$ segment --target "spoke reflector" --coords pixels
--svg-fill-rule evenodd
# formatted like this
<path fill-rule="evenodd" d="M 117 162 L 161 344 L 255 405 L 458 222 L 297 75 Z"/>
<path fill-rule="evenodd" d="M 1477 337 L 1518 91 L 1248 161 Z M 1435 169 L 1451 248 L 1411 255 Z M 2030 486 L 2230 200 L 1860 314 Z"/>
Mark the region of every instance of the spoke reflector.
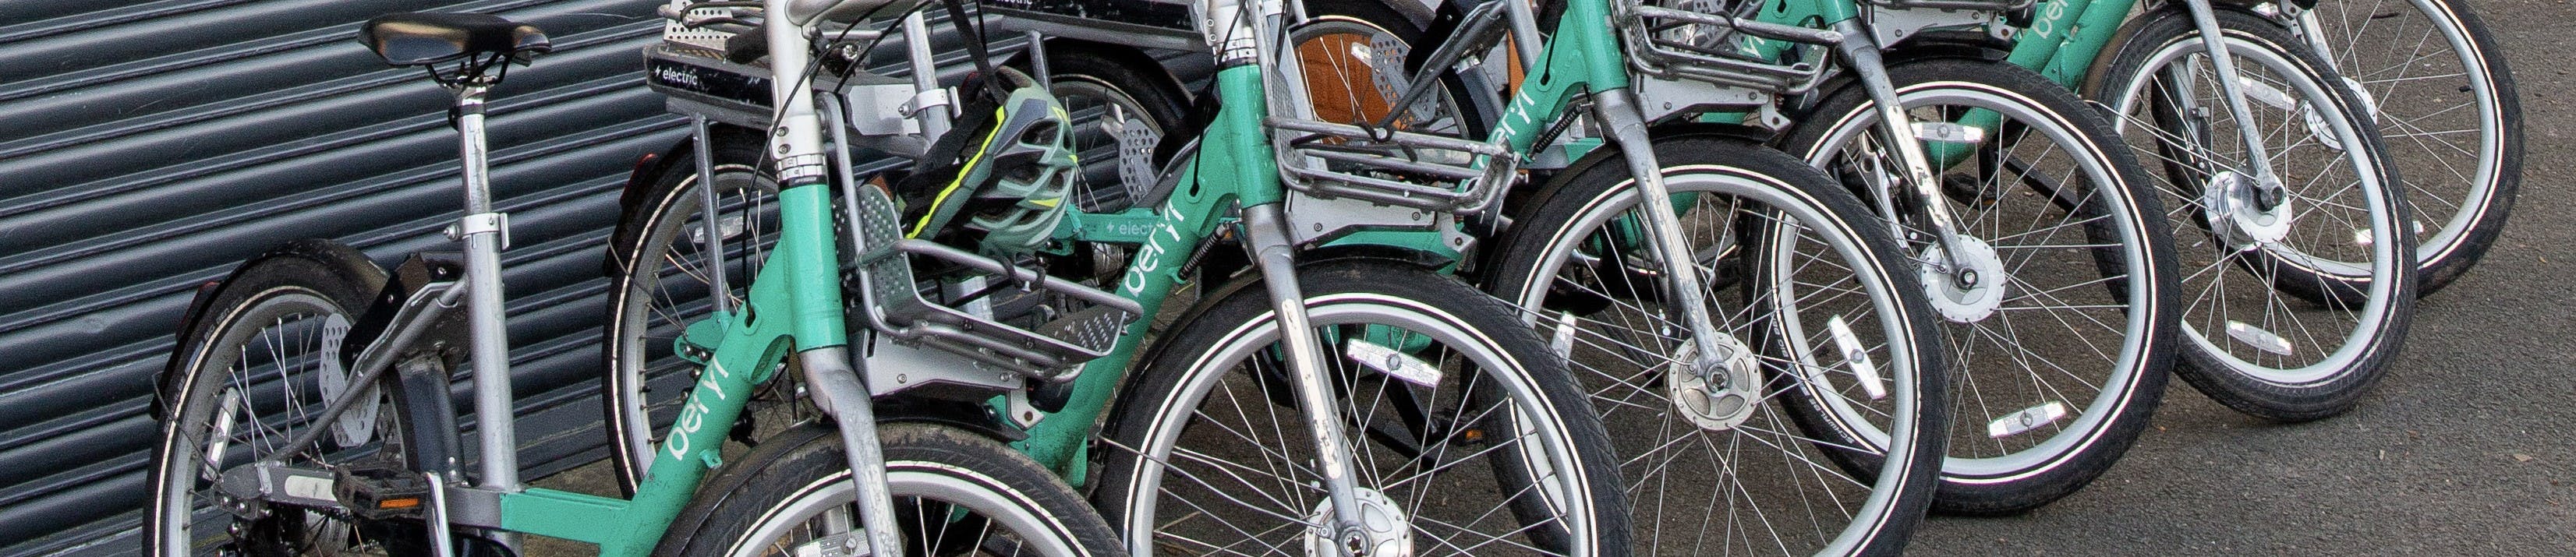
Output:
<path fill-rule="evenodd" d="M 1913 126 L 1917 138 L 1922 141 L 1970 145 L 1981 144 L 1985 138 L 1985 129 L 1948 122 L 1915 122 Z"/>
<path fill-rule="evenodd" d="M 1549 347 L 1552 352 L 1562 358 L 1570 358 L 1575 330 L 1576 317 L 1569 311 L 1560 311 L 1556 326 L 1551 336 Z"/>
<path fill-rule="evenodd" d="M 1857 337 L 1839 314 L 1829 318 L 1826 324 L 1836 345 L 1866 394 L 1873 400 L 1884 399 L 1887 395 L 1886 387 L 1871 358 Z"/>
<path fill-rule="evenodd" d="M 1365 340 L 1352 339 L 1346 343 L 1346 356 L 1356 362 L 1387 375 L 1421 387 L 1433 387 L 1441 381 L 1441 371 L 1428 363 L 1403 352 Z"/>
<path fill-rule="evenodd" d="M 2062 402 L 2052 401 L 2045 404 L 2025 409 L 2009 414 L 1990 422 L 1987 428 L 1990 438 L 2002 438 L 2030 431 L 2058 420 L 2067 415 L 2067 408 Z"/>
<path fill-rule="evenodd" d="M 2256 326 L 2238 321 L 2229 320 L 2226 325 L 2226 332 L 2232 338 L 2247 345 L 2260 350 L 2285 357 L 2293 355 L 2292 346 L 2286 338 Z"/>

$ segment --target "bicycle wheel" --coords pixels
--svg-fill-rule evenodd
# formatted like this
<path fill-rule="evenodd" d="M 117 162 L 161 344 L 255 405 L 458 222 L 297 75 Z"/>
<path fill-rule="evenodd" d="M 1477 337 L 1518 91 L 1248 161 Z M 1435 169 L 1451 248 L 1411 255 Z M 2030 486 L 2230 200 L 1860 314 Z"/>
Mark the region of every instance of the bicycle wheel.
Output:
<path fill-rule="evenodd" d="M 1161 169 L 1152 161 L 1155 150 L 1165 137 L 1182 131 L 1186 98 L 1173 78 L 1151 59 L 1129 51 L 1115 50 L 1069 40 L 1050 40 L 1047 52 L 1051 89 L 1067 110 L 1074 127 L 1071 136 L 1082 171 L 1073 196 L 1077 208 L 1090 213 L 1113 213 L 1134 207 L 1157 207 L 1166 192 L 1155 191 Z"/>
<path fill-rule="evenodd" d="M 2352 95 L 2325 66 L 2281 28 L 2252 15 L 2222 9 L 2215 15 L 2259 129 L 2280 187 L 2268 194 L 2244 155 L 2248 150 L 2190 16 L 2179 9 L 2151 13 L 2117 48 L 2093 95 L 2119 117 L 2116 124 L 2135 151 L 2156 157 L 2165 169 L 2157 184 L 2177 236 L 2181 292 L 2189 293 L 2180 314 L 2187 347 L 2179 373 L 2202 392 L 2238 411 L 2282 421 L 2314 420 L 2346 412 L 2384 371 L 2401 345 L 2416 293 L 2414 242 L 2406 241 L 2407 209 L 2372 126 L 2355 124 Z"/>
<path fill-rule="evenodd" d="M 1291 31 L 1291 40 L 1296 43 L 1307 95 L 1318 119 L 1339 123 L 1373 126 L 1397 111 L 1398 96 L 1411 85 L 1405 62 L 1414 47 L 1432 48 L 1447 37 L 1431 37 L 1393 8 L 1374 0 L 1320 0 L 1305 3 L 1311 17 Z M 1438 73 L 1441 85 L 1402 110 L 1390 128 L 1408 132 L 1480 140 L 1488 128 L 1487 116 L 1466 100 L 1471 93 L 1455 71 Z"/>
<path fill-rule="evenodd" d="M 215 296 L 185 328 L 173 360 L 161 442 L 154 452 L 151 507 L 144 517 L 145 554 L 167 556 L 207 554 L 271 555 L 340 554 L 422 545 L 428 536 L 415 527 L 397 533 L 381 523 L 361 522 L 338 511 L 234 500 L 214 486 L 221 473 L 278 453 L 291 438 L 317 427 L 330 427 L 313 448 L 283 462 L 293 467 L 320 467 L 397 456 L 401 425 L 390 398 L 379 394 L 373 403 L 359 403 L 328 424 L 314 422 L 327 403 L 348 388 L 349 373 L 341 360 L 340 339 L 386 281 L 385 274 L 353 249 L 327 242 L 309 242 L 310 249 L 281 250 L 245 265 L 225 280 Z"/>
<path fill-rule="evenodd" d="M 2299 32 L 2354 88 L 2385 140 L 2386 162 L 2396 165 L 2406 178 L 2405 196 L 2415 216 L 2420 295 L 2431 295 L 2469 270 L 2495 242 L 2509 216 L 2523 173 L 2523 134 L 2518 95 L 2501 46 L 2467 4 L 2442 0 L 2356 0 L 2321 3 L 2303 14 Z"/>
<path fill-rule="evenodd" d="M 951 427 L 927 424 L 899 423 L 879 426 L 887 479 L 904 556 L 980 555 L 1050 557 L 1123 555 L 1112 532 L 1081 498 L 1044 468 L 1001 443 Z M 839 542 L 856 541 L 846 538 L 858 521 L 855 488 L 838 434 L 823 424 L 790 428 L 713 477 L 665 533 L 654 554 L 662 556 L 760 557 L 841 554 Z"/>
<path fill-rule="evenodd" d="M 608 318 L 603 329 L 603 391 L 612 465 L 621 486 L 630 493 L 652 462 L 658 435 L 676 418 L 701 366 L 677 355 L 677 340 L 689 324 L 708 317 L 715 307 L 715 272 L 723 272 L 726 298 L 738 308 L 781 229 L 773 199 L 778 190 L 762 159 L 762 143 L 756 134 L 736 128 L 717 128 L 710 146 L 717 210 L 717 233 L 710 238 L 705 227 L 704 195 L 693 154 L 665 161 L 666 171 L 628 207 L 610 241 Z M 733 443 L 747 445 L 769 432 L 820 414 L 795 394 L 793 373 L 784 373 L 757 391 L 734 427 Z"/>
<path fill-rule="evenodd" d="M 1351 451 L 1369 554 L 1575 555 L 1619 554 L 1627 545 L 1626 511 L 1606 433 L 1559 363 L 1506 308 L 1450 277 L 1398 263 L 1348 259 L 1309 265 L 1298 273 L 1313 324 L 1326 342 L 1327 377 L 1345 406 L 1338 409 Z M 1278 324 L 1264 289 L 1247 279 L 1210 294 L 1215 301 L 1163 339 L 1114 407 L 1099 456 L 1103 464 L 1093 500 L 1135 553 L 1324 554 L 1335 551 L 1331 504 L 1312 460 L 1316 444 L 1280 356 Z"/>
<path fill-rule="evenodd" d="M 1698 355 L 1677 307 L 1664 302 L 1660 261 L 1644 233 L 1640 199 L 1623 158 L 1609 148 L 1574 164 L 1533 197 L 1502 246 L 1490 291 L 1523 309 L 1557 353 L 1569 356 L 1581 387 L 1610 429 L 1638 529 L 1633 551 L 1644 554 L 1888 554 L 1901 549 L 1930 503 L 1948 421 L 1944 363 L 1921 291 L 1887 234 L 1848 193 L 1793 157 L 1738 140 L 1695 136 L 1659 140 L 1654 148 L 1709 289 L 1712 322 L 1739 354 L 1716 389 L 1690 365 Z M 1780 409 L 1784 406 L 1842 408 L 1837 423 L 1801 419 L 1817 412 Z"/>
<path fill-rule="evenodd" d="M 1894 65 L 1887 70 L 1909 115 L 1942 138 L 1923 145 L 1935 160 L 1946 203 L 1970 249 L 1961 262 L 1976 271 L 1973 283 L 1939 270 L 1942 249 L 1929 230 L 1905 229 L 1904 244 L 1945 327 L 1946 345 L 1959 382 L 1951 393 L 1954 419 L 1936 510 L 1989 515 L 2029 510 L 2072 493 L 2110 468 L 2146 427 L 2170 374 L 2176 351 L 2172 239 L 2150 181 L 2107 123 L 2072 93 L 2024 69 L 2000 63 L 1941 59 Z M 1852 84 L 1828 96 L 1792 132 L 1785 148 L 1865 195 L 1893 195 L 1898 212 L 1917 202 L 1907 191 L 1888 192 L 1902 166 L 1879 132 L 1883 122 L 1864 90 Z M 1945 125 L 1974 122 L 1981 135 Z"/>

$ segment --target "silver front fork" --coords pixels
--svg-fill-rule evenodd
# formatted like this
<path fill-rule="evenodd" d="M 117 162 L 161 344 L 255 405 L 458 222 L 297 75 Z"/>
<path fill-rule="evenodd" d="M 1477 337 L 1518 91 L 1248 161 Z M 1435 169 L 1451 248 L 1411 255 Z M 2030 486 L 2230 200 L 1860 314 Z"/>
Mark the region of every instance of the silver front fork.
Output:
<path fill-rule="evenodd" d="M 1316 446 L 1318 466 L 1333 512 L 1334 545 L 1341 554 L 1350 555 L 1369 546 L 1353 473 L 1353 451 L 1345 443 L 1346 437 L 1320 339 L 1309 322 L 1303 294 L 1296 274 L 1293 245 L 1280 203 L 1243 208 L 1243 223 L 1248 243 L 1269 292 L 1280 332 L 1280 343 L 1285 347 L 1297 400 Z"/>
<path fill-rule="evenodd" d="M 2267 147 L 2262 140 L 2264 134 L 2256 128 L 2251 112 L 2230 52 L 2224 40 L 2223 32 L 2214 15 L 2214 9 L 2208 0 L 2186 0 L 2186 5 L 2199 33 L 2223 92 L 2231 115 L 2234 119 L 2248 158 L 2245 162 L 2254 171 L 2255 183 L 2264 188 L 2277 188 L 2280 182 L 2271 165 Z"/>
<path fill-rule="evenodd" d="M 1951 280 L 1962 280 L 1958 274 L 1967 270 L 1962 258 L 1967 252 L 1958 232 L 1959 226 L 1944 197 L 1927 155 L 1924 151 L 1900 96 L 1894 88 L 1878 46 L 1871 40 L 1872 35 L 1855 20 L 1836 24 L 1836 30 L 1846 38 L 1837 45 L 1851 70 L 1859 79 L 1879 114 L 1882 132 L 1899 160 L 1906 191 L 1922 202 L 1926 222 L 1922 224 L 1932 232 L 1941 248 L 1944 261 L 1928 262 L 1939 266 Z M 1888 199 L 1879 199 L 1883 209 L 1893 208 Z M 1900 226 L 1894 230 L 1902 241 L 1906 231 Z M 1890 213 L 1891 223 L 1896 222 Z"/>
<path fill-rule="evenodd" d="M 807 350 L 798 354 L 817 405 L 834 417 L 845 446 L 861 516 L 858 525 L 864 530 L 871 555 L 897 555 L 899 550 L 885 470 L 868 391 L 859 381 L 844 347 Z M 826 183 L 829 166 L 822 139 L 825 125 L 839 126 L 840 122 L 826 122 L 819 116 L 811 84 L 800 79 L 812 64 L 805 28 L 788 22 L 788 0 L 764 0 L 769 17 L 763 28 L 770 51 L 773 93 L 780 115 L 768 135 L 767 149 L 777 162 L 777 180 L 782 190 Z M 917 58 L 926 49 L 927 33 L 918 13 L 906 20 L 907 40 Z M 935 84 L 936 66 L 919 64 L 915 72 L 930 76 L 915 78 Z M 944 118 L 924 118 L 925 132 L 933 119 L 944 125 Z"/>
<path fill-rule="evenodd" d="M 1614 89 L 1593 94 L 1595 116 L 1624 156 L 1640 196 L 1639 206 L 1645 211 L 1649 239 L 1664 264 L 1666 297 L 1680 307 L 1697 357 L 1692 369 L 1711 385 L 1724 385 L 1728 377 L 1722 370 L 1733 354 L 1722 341 L 1711 316 L 1706 289 L 1671 199 L 1632 89 Z M 1732 389 L 1752 388 L 1746 385 L 1725 385 Z"/>

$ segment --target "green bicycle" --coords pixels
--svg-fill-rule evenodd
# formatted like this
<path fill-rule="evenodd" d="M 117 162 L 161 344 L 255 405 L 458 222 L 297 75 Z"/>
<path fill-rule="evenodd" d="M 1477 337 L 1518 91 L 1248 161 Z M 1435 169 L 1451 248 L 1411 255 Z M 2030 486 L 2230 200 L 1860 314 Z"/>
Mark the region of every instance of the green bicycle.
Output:
<path fill-rule="evenodd" d="M 2241 412 L 2283 421 L 2313 420 L 2348 412 L 2386 370 L 2401 347 L 2422 280 L 2417 267 L 2452 263 L 2418 260 L 2411 207 L 2364 101 L 2304 42 L 2289 33 L 2279 4 L 2218 5 L 2202 0 L 2164 3 L 2130 19 L 2135 2 L 2058 0 L 2041 4 L 2032 24 L 2013 37 L 2008 59 L 2069 88 L 2080 88 L 2112 114 L 2129 144 L 2162 171 L 2156 178 L 2176 237 L 2191 240 L 2178 250 L 2183 291 L 2194 293 L 2180 316 L 2187 349 L 2177 373 L 2204 393 Z"/>
<path fill-rule="evenodd" d="M 1118 203 L 1072 203 L 1042 251 L 1006 260 L 1021 269 L 1006 276 L 934 273 L 959 263 L 915 263 L 914 281 L 867 279 L 870 288 L 921 283 L 923 300 L 983 320 L 967 328 L 1045 331 L 1057 320 L 1081 316 L 1091 308 L 1016 286 L 1033 278 L 1110 290 L 1154 316 L 1169 302 L 1198 298 L 1179 320 L 1161 328 L 1144 319 L 1098 338 L 1117 340 L 1068 383 L 1027 382 L 994 397 L 970 391 L 918 409 L 1015 439 L 1015 447 L 1091 493 L 1133 551 L 1274 550 L 1417 544 L 1423 553 L 1488 551 L 1505 546 L 1545 554 L 1594 554 L 1625 546 L 1626 525 L 1603 432 L 1553 356 L 1499 304 L 1434 271 L 1456 234 L 1432 230 L 1448 213 L 1406 214 L 1406 230 L 1375 230 L 1354 242 L 1332 245 L 1313 239 L 1317 215 L 1333 204 L 1281 189 L 1263 122 L 1270 107 L 1248 101 L 1225 103 L 1192 148 L 1179 150 L 1158 180 Z M 688 404 L 655 383 L 686 385 L 702 370 L 668 346 L 741 291 L 723 278 L 734 272 L 763 272 L 787 234 L 766 199 L 775 158 L 727 129 L 763 129 L 773 108 L 704 86 L 746 69 L 672 46 L 653 52 L 655 85 L 713 124 L 693 145 L 693 161 L 676 160 L 630 211 L 613 264 L 611 416 L 629 446 L 660 446 L 651 429 L 679 418 Z M 832 73 L 813 78 L 826 91 L 890 88 L 887 97 L 940 95 L 939 83 L 917 71 L 911 84 L 865 72 L 863 52 L 824 61 Z M 1272 64 L 1239 55 L 1217 74 L 1217 99 L 1262 99 L 1265 91 L 1293 91 L 1261 78 Z M 897 362 L 869 365 L 869 383 L 973 384 L 977 367 L 953 372 Z M 855 186 L 852 234 L 867 234 L 879 190 L 895 191 L 909 210 L 924 206 L 904 172 L 881 173 L 884 187 Z M 813 412 L 793 397 L 771 397 L 767 415 L 727 427 L 754 433 Z M 883 109 L 848 94 L 823 97 L 824 119 L 837 122 Z M 854 123 L 832 142 L 902 152 L 913 148 Z M 892 237 L 853 242 L 862 246 L 958 240 L 919 234 L 908 216 Z M 910 340 L 888 335 L 867 342 L 873 359 L 903 354 Z M 1355 18 L 1319 18 L 1321 25 L 1287 26 L 1294 37 L 1354 25 Z M 867 32 L 888 26 L 860 16 L 832 21 Z M 856 255 L 862 275 L 883 277 L 874 260 Z M 859 169 L 835 169 L 845 183 L 866 184 Z M 1228 24 L 1216 29 L 1249 42 L 1251 30 Z M 732 13 L 708 12 L 690 21 L 715 24 Z M 792 382 L 774 382 L 770 392 L 796 392 Z M 658 459 L 632 473 L 650 478 Z"/>

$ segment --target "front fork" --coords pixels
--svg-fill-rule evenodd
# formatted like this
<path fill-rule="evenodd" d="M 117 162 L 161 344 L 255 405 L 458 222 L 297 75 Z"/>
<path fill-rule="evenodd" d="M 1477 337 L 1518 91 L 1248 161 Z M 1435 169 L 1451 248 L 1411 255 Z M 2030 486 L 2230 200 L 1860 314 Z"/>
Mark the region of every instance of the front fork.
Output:
<path fill-rule="evenodd" d="M 1633 89 L 1621 88 L 1599 91 L 1592 95 L 1595 116 L 1621 151 L 1641 196 L 1650 243 L 1663 263 L 1667 299 L 1680 306 L 1696 356 L 1692 370 L 1711 387 L 1711 397 L 1725 390 L 1756 388 L 1752 385 L 1729 385 L 1725 365 L 1736 356 L 1714 324 L 1706 298 L 1708 293 L 1682 227 L 1650 140 Z"/>
<path fill-rule="evenodd" d="M 2252 171 L 2258 199 L 2277 200 L 2281 198 L 2282 184 L 2274 170 L 2262 132 L 2255 128 L 2248 99 L 2244 91 L 2230 51 L 2209 0 L 2185 0 L 2185 5 L 2198 31 L 2229 110 L 2246 151 L 2246 164 Z M 2265 203 L 2267 209 L 2273 203 Z"/>
<path fill-rule="evenodd" d="M 1899 95 L 1894 88 L 1879 46 L 1873 42 L 1872 34 L 1856 20 L 1847 20 L 1834 25 L 1844 38 L 1836 46 L 1846 65 L 1859 80 L 1878 113 L 1883 143 L 1893 150 L 1902 167 L 1897 177 L 1903 186 L 1878 193 L 1876 201 L 1892 223 L 1899 222 L 1893 206 L 1893 196 L 1903 190 L 1916 197 L 1923 211 L 1920 227 L 1929 231 L 1941 249 L 1941 260 L 1925 262 L 1944 270 L 1941 274 L 1962 288 L 1974 286 L 1979 278 L 1964 258 L 1969 253 L 1956 218 L 1943 195 L 1940 184 Z M 1908 235 L 1901 225 L 1893 230 L 1901 240 Z"/>

